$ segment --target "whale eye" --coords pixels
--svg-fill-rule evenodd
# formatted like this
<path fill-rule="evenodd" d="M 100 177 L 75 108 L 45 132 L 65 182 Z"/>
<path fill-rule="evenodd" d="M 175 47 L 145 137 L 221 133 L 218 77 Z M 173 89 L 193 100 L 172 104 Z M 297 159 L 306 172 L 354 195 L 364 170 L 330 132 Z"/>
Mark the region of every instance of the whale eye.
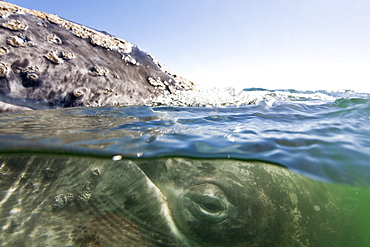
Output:
<path fill-rule="evenodd" d="M 185 195 L 184 200 L 185 205 L 194 218 L 200 221 L 207 223 L 214 224 L 219 223 L 225 220 L 229 217 L 230 206 L 226 198 L 226 196 L 223 190 L 215 184 L 208 183 L 206 184 L 202 184 L 191 187 Z"/>

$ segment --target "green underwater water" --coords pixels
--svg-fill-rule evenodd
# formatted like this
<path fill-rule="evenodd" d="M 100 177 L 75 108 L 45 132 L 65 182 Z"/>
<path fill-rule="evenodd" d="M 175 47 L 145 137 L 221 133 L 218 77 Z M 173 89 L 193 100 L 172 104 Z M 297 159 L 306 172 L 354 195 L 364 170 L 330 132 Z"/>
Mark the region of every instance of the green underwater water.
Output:
<path fill-rule="evenodd" d="M 217 159 L 194 159 L 177 157 L 124 159 L 120 156 L 94 158 L 65 153 L 57 154 L 3 153 L 0 157 L 0 214 L 2 231 L 0 239 L 1 246 L 90 246 L 94 244 L 101 246 L 144 246 L 370 246 L 370 188 L 328 183 L 310 179 L 279 166 L 263 162 Z"/>

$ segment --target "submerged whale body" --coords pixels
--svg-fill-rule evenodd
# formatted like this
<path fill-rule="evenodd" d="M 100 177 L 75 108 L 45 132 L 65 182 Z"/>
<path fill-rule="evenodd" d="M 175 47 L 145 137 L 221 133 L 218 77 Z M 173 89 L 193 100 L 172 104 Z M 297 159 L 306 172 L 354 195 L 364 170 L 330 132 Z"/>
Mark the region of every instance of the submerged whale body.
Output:
<path fill-rule="evenodd" d="M 170 74 L 166 67 L 149 54 L 142 51 L 132 44 L 126 41 L 63 19 L 55 15 L 27 9 L 6 2 L 0 1 L 0 111 L 12 111 L 30 109 L 44 109 L 62 107 L 85 106 L 134 105 L 143 105 L 157 96 L 183 90 L 190 90 L 194 88 L 194 84 L 181 77 Z"/>
<path fill-rule="evenodd" d="M 180 158 L 143 159 L 125 160 L 120 157 L 111 160 L 66 156 L 7 154 L 0 156 L 1 168 L 0 199 L 0 225 L 2 229 L 0 236 L 1 245 L 10 246 L 209 246 L 368 246 L 368 233 L 361 235 L 361 225 L 352 205 L 346 202 L 346 198 L 330 185 L 308 179 L 283 168 L 260 162 L 246 162 L 231 160 L 199 160 Z"/>

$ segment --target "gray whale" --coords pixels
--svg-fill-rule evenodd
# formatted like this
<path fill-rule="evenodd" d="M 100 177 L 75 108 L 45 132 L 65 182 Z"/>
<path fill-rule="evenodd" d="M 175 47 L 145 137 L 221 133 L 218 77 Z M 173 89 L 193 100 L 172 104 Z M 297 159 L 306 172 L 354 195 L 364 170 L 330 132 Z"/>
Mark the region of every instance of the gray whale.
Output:
<path fill-rule="evenodd" d="M 312 180 L 280 167 L 260 162 L 228 160 L 200 160 L 184 158 L 138 159 L 125 159 L 119 156 L 107 159 L 57 155 L 16 153 L 0 155 L 0 246 L 238 246 L 284 247 L 289 246 L 369 246 L 369 220 L 368 209 L 370 194 L 369 189 L 361 190 L 356 188 L 336 186 Z"/>
<path fill-rule="evenodd" d="M 179 76 L 171 74 L 165 66 L 149 54 L 139 49 L 134 44 L 110 35 L 63 19 L 55 15 L 27 9 L 0 0 L 0 112 L 33 109 L 46 109 L 64 107 L 86 106 L 143 105 L 160 95 L 174 93 L 184 90 L 190 90 L 194 88 L 194 84 Z"/>

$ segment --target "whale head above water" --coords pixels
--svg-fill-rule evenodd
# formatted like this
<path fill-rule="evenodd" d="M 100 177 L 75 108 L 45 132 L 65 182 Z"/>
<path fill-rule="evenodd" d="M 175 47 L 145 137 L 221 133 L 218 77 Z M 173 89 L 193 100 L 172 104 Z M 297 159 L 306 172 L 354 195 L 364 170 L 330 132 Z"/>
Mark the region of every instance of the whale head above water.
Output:
<path fill-rule="evenodd" d="M 62 107 L 85 106 L 144 105 L 159 95 L 175 93 L 184 90 L 190 90 L 194 88 L 194 84 L 181 77 L 171 74 L 165 66 L 149 54 L 140 50 L 133 44 L 121 39 L 63 19 L 57 16 L 16 6 L 0 0 L 0 112 L 33 109 L 45 109 Z"/>

